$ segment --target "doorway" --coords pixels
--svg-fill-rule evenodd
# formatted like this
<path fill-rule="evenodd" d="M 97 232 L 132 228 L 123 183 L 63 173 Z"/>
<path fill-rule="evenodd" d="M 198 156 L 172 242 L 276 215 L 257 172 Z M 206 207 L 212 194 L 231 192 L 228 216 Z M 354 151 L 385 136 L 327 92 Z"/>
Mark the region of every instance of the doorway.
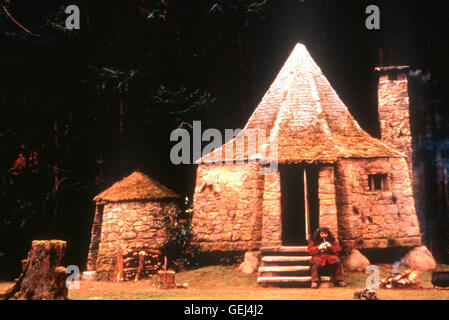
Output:
<path fill-rule="evenodd" d="M 307 245 L 309 236 L 318 226 L 318 213 L 319 209 L 318 194 L 318 167 L 310 165 L 309 166 L 301 165 L 279 165 L 281 188 L 281 204 L 282 226 L 282 244 L 288 246 Z"/>

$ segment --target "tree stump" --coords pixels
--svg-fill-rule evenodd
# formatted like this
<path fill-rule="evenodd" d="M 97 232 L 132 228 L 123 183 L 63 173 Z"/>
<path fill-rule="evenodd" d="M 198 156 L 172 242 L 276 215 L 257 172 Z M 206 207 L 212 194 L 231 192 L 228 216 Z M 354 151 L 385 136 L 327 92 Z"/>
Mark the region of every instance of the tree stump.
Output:
<path fill-rule="evenodd" d="M 175 271 L 166 271 L 160 270 L 157 275 L 158 283 L 158 289 L 171 289 L 176 288 L 175 275 Z"/>
<path fill-rule="evenodd" d="M 41 241 L 36 240 L 32 242 L 32 246 L 28 254 L 28 257 L 24 263 L 23 272 L 18 279 L 15 285 L 4 294 L 0 298 L 4 300 L 12 299 L 13 300 L 62 300 L 67 299 L 68 290 L 66 286 L 66 268 L 62 266 L 62 261 L 66 246 L 66 242 L 57 240 Z"/>

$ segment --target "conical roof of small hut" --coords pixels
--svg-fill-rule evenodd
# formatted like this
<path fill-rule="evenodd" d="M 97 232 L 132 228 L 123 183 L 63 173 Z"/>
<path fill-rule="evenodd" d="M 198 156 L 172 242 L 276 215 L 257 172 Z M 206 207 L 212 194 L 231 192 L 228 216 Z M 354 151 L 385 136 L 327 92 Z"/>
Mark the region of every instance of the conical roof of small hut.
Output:
<path fill-rule="evenodd" d="M 135 171 L 130 175 L 115 183 L 109 188 L 97 195 L 94 199 L 95 202 L 110 202 L 133 201 L 153 200 L 170 199 L 178 199 L 181 197 L 168 188 L 141 172 Z"/>
<path fill-rule="evenodd" d="M 298 43 L 242 131 L 234 138 L 219 148 L 204 156 L 196 163 L 211 163 L 223 161 L 227 162 L 253 160 L 275 161 L 280 163 L 319 162 L 333 163 L 341 158 L 347 158 L 400 157 L 404 155 L 384 143 L 380 140 L 372 137 L 361 128 L 326 78 L 303 44 Z M 254 129 L 264 129 L 268 138 L 259 150 L 259 142 L 251 142 L 243 138 L 245 145 L 244 152 L 237 153 L 237 139 L 242 138 Z M 273 141 L 278 141 L 277 154 L 270 151 Z"/>

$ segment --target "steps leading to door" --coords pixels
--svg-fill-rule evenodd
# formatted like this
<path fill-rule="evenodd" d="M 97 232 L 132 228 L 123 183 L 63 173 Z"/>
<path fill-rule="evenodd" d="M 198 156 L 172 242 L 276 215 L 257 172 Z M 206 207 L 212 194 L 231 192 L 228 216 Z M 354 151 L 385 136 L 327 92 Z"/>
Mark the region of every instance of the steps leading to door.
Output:
<path fill-rule="evenodd" d="M 259 272 L 288 272 L 305 271 L 309 271 L 310 267 L 308 266 L 264 266 L 259 268 Z"/>
<path fill-rule="evenodd" d="M 277 247 L 264 247 L 260 248 L 261 253 L 307 253 L 307 246 L 281 246 Z"/>
<path fill-rule="evenodd" d="M 298 277 L 292 276 L 279 276 L 275 277 L 258 277 L 257 282 L 260 283 L 286 283 L 305 282 L 310 282 L 311 278 L 310 276 L 302 276 Z M 327 276 L 323 276 L 321 277 L 320 278 L 321 282 L 329 282 L 331 281 L 331 277 Z"/>
<path fill-rule="evenodd" d="M 311 260 L 311 256 L 263 256 L 262 258 L 262 262 L 308 262 Z"/>
<path fill-rule="evenodd" d="M 258 277 L 257 282 L 260 283 L 281 283 L 290 282 L 288 283 L 295 282 L 309 282 L 311 278 L 310 276 L 274 276 L 272 277 Z"/>
<path fill-rule="evenodd" d="M 311 279 L 310 274 L 310 266 L 311 256 L 308 254 L 306 246 L 281 246 L 277 247 L 262 247 L 260 250 L 262 255 L 261 264 L 258 270 L 258 274 L 257 283 L 262 284 L 270 284 L 272 285 L 310 283 Z M 321 282 L 331 281 L 331 277 L 321 277 Z"/>

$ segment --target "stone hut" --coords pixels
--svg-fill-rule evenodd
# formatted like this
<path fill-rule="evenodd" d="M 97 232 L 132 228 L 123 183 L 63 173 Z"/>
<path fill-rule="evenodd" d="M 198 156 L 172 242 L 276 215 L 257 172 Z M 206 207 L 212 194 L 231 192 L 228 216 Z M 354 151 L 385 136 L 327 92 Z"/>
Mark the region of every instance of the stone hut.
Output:
<path fill-rule="evenodd" d="M 166 233 L 159 214 L 163 211 L 179 210 L 179 204 L 180 196 L 143 173 L 136 171 L 115 184 L 95 197 L 96 208 L 91 235 L 91 241 L 88 254 L 87 271 L 96 271 L 96 278 L 100 280 L 111 279 L 114 271 L 117 251 L 140 245 L 158 249 L 164 245 L 166 238 Z"/>
<path fill-rule="evenodd" d="M 415 207 L 408 163 L 410 143 L 408 125 L 408 103 L 407 82 L 403 68 L 380 68 L 379 98 L 382 140 L 372 137 L 359 126 L 304 46 L 298 43 L 242 131 L 221 147 L 205 155 L 198 161 L 192 224 L 196 243 L 205 251 L 244 251 L 257 249 L 262 246 L 305 245 L 314 228 L 327 225 L 346 248 L 376 248 L 416 246 L 422 244 Z M 265 139 L 254 139 L 255 132 L 266 134 Z M 392 132 L 386 128 L 399 121 L 403 126 L 394 125 Z M 405 138 L 392 137 L 391 133 L 399 134 Z"/>

